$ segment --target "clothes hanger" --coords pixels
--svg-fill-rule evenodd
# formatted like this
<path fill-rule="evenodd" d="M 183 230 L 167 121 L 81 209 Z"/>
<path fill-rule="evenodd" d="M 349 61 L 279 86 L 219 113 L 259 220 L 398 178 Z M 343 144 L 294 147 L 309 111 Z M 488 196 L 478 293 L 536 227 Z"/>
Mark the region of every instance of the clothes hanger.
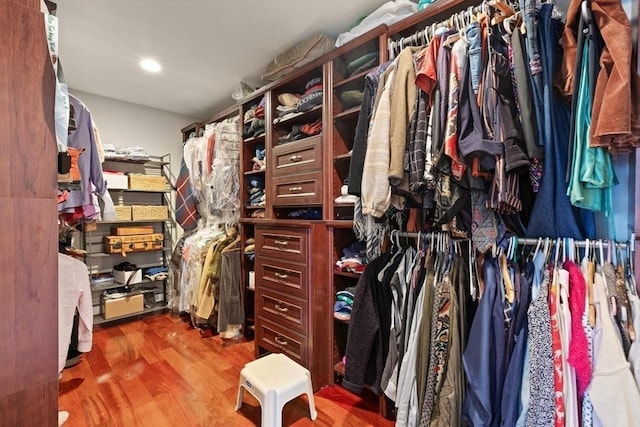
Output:
<path fill-rule="evenodd" d="M 601 266 L 605 263 L 604 256 L 603 242 L 600 238 L 600 240 L 598 240 L 599 252 L 600 258 L 599 262 L 598 267 L 603 267 Z"/>
<path fill-rule="evenodd" d="M 631 233 L 631 237 L 627 243 L 627 253 L 628 271 L 628 275 L 632 292 L 634 295 L 638 296 L 636 280 L 635 281 L 634 262 L 635 262 L 634 258 L 634 254 L 635 248 L 634 249 L 635 239 L 635 233 Z"/>

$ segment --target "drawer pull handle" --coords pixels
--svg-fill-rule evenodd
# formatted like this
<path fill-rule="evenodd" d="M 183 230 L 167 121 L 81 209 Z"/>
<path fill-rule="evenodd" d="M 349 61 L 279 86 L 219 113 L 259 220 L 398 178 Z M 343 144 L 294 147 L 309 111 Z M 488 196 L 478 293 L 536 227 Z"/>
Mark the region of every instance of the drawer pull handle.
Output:
<path fill-rule="evenodd" d="M 300 155 L 293 155 L 288 159 L 292 162 L 298 162 L 302 160 L 302 156 Z"/>
<path fill-rule="evenodd" d="M 288 244 L 288 242 L 283 240 L 276 240 L 273 242 L 277 245 L 282 246 L 287 246 Z"/>
<path fill-rule="evenodd" d="M 289 190 L 290 193 L 298 193 L 302 192 L 302 189 L 304 189 L 300 186 L 296 186 L 298 187 L 290 187 Z"/>
<path fill-rule="evenodd" d="M 276 272 L 274 274 L 276 278 L 281 279 L 283 280 L 288 278 L 288 275 L 286 274 Z"/>
<path fill-rule="evenodd" d="M 275 305 L 276 310 L 281 313 L 283 314 L 288 312 L 288 307 L 284 306 L 286 307 L 281 306 L 279 303 Z"/>
<path fill-rule="evenodd" d="M 275 339 L 276 343 L 277 343 L 282 346 L 287 346 L 288 342 L 287 341 L 280 338 L 281 337 L 276 336 Z"/>

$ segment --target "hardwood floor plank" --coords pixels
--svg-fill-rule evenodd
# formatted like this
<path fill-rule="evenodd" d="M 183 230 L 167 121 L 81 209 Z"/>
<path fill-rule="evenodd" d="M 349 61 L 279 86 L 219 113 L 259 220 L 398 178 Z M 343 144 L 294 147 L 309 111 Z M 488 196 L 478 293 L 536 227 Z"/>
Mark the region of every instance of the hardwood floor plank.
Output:
<path fill-rule="evenodd" d="M 83 361 L 76 366 L 65 370 L 60 385 L 59 408 L 70 412 L 70 417 L 64 427 L 127 426 L 171 427 L 176 426 L 200 427 L 219 426 L 255 426 L 261 424 L 261 406 L 249 392 L 244 392 L 243 407 L 236 413 L 235 408 L 240 370 L 248 362 L 254 359 L 254 342 L 223 340 L 219 336 L 205 337 L 175 315 L 161 314 L 128 323 L 95 329 L 93 350 L 83 356 Z M 375 399 L 364 400 L 337 386 L 323 389 L 314 396 L 318 417 L 315 422 L 311 422 L 306 395 L 290 401 L 283 409 L 283 426 L 392 426 L 393 422 L 378 416 Z"/>

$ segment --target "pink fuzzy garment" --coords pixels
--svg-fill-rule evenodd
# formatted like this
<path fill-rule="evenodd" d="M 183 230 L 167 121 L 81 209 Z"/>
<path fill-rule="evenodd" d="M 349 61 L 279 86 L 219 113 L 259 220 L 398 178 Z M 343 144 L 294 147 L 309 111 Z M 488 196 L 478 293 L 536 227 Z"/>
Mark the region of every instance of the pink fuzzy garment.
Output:
<path fill-rule="evenodd" d="M 569 353 L 568 362 L 575 367 L 578 396 L 581 401 L 586 390 L 590 383 L 592 374 L 591 360 L 589 354 L 587 337 L 582 323 L 582 319 L 585 307 L 586 284 L 580 268 L 574 262 L 569 260 L 564 263 L 564 267 L 569 273 L 569 282 L 570 286 L 569 293 L 569 307 L 571 314 L 571 341 L 569 347 Z"/>

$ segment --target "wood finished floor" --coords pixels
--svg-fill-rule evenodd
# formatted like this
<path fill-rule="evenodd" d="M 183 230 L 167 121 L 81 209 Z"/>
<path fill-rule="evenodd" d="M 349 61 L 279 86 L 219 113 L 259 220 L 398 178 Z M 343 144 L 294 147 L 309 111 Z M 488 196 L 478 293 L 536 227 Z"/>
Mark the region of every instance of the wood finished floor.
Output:
<path fill-rule="evenodd" d="M 151 427 L 176 426 L 251 426 L 260 425 L 261 410 L 258 401 L 245 391 L 243 406 L 237 413 L 234 409 L 240 369 L 254 358 L 254 342 L 226 341 L 217 336 L 205 338 L 178 317 L 168 314 L 161 314 L 121 325 L 95 328 L 93 350 L 86 354 L 80 364 L 64 371 L 60 382 L 59 409 L 69 411 L 71 416 L 64 427 L 99 426 L 147 426 Z M 371 403 L 347 392 L 339 386 L 322 388 L 314 397 L 318 415 L 315 422 L 310 421 L 306 397 L 300 397 L 288 403 L 283 410 L 283 425 L 300 426 L 392 426 L 392 422 L 379 416 Z"/>

